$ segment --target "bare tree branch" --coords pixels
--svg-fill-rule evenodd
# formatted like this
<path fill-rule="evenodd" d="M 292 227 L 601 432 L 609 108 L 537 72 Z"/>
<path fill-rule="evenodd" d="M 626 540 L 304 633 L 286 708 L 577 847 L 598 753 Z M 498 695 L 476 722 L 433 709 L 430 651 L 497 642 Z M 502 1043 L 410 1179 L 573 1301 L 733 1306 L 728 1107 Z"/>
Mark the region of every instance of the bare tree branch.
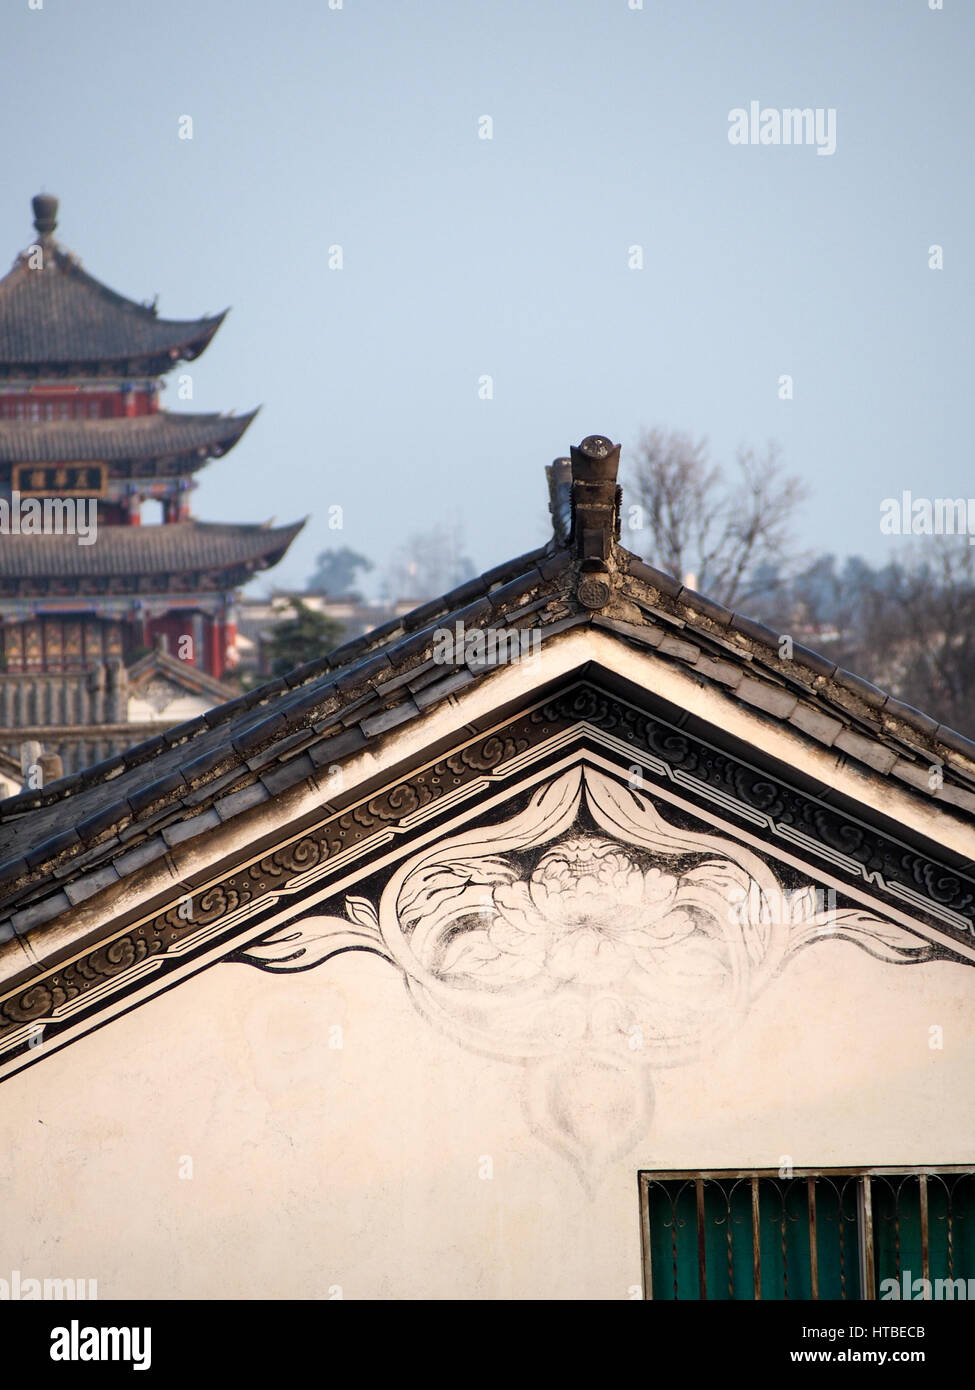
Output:
<path fill-rule="evenodd" d="M 765 567 L 764 586 L 769 584 L 769 570 L 797 564 L 801 558 L 791 547 L 791 526 L 797 509 L 807 493 L 799 478 L 784 474 L 778 446 L 771 442 L 761 456 L 752 448 L 739 448 L 736 458 L 737 477 L 729 482 L 720 466 L 709 462 L 707 441 L 679 432 L 656 428 L 643 433 L 630 470 L 629 494 L 637 500 L 636 513 L 643 526 L 630 530 L 631 544 L 640 545 L 648 561 L 681 579 L 693 574 L 696 588 L 731 606 L 760 590 L 759 570 Z"/>

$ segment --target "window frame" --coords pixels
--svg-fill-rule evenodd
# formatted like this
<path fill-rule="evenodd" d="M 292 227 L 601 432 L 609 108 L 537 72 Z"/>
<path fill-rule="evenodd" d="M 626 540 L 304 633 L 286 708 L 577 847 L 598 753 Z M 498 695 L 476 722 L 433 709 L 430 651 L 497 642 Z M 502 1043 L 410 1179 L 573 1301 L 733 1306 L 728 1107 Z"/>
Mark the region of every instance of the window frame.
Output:
<path fill-rule="evenodd" d="M 749 1181 L 751 1186 L 754 1301 L 761 1301 L 759 1237 L 756 1232 L 760 1179 L 770 1179 L 777 1182 L 810 1179 L 857 1179 L 858 1245 L 862 1299 L 853 1301 L 877 1301 L 874 1253 L 873 1203 L 870 1199 L 872 1179 L 890 1177 L 916 1177 L 925 1181 L 918 1183 L 922 1248 L 922 1278 L 930 1279 L 930 1250 L 928 1228 L 927 1177 L 949 1175 L 975 1177 L 975 1165 L 947 1165 L 902 1165 L 863 1167 L 792 1167 L 786 1179 L 779 1168 L 751 1169 L 689 1169 L 667 1170 L 639 1169 L 638 1176 L 641 1246 L 641 1269 L 644 1301 L 653 1301 L 651 1257 L 650 1206 L 650 1183 L 685 1182 L 695 1184 L 698 1228 L 698 1265 L 702 1291 L 706 1291 L 706 1269 L 702 1273 L 703 1237 L 703 1184 L 710 1180 L 725 1182 Z M 810 1249 L 810 1275 L 814 1298 L 818 1301 L 818 1260 L 814 1241 Z M 810 1226 L 815 1231 L 815 1201 L 810 1208 Z"/>

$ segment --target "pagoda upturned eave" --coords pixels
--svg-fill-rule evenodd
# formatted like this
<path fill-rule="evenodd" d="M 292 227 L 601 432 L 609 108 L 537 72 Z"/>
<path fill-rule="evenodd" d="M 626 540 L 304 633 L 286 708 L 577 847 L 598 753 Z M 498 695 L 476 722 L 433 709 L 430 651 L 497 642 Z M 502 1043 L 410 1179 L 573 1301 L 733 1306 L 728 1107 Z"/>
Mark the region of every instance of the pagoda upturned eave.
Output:
<path fill-rule="evenodd" d="M 160 319 L 154 306 L 136 303 L 98 281 L 83 270 L 78 260 L 51 239 L 41 238 L 36 247 L 21 253 L 10 272 L 0 282 L 0 377 L 10 378 L 68 374 L 98 376 L 114 373 L 156 375 L 169 371 L 179 360 L 194 360 L 205 350 L 229 311 L 192 320 Z"/>
<path fill-rule="evenodd" d="M 0 466 L 18 463 L 57 463 L 67 460 L 81 462 L 96 461 L 109 463 L 191 456 L 196 467 L 207 458 L 222 456 L 238 443 L 258 413 L 258 408 L 241 415 L 157 411 L 146 415 L 100 420 L 55 420 L 36 423 L 0 420 Z"/>
<path fill-rule="evenodd" d="M 245 577 L 278 563 L 305 524 L 304 520 L 282 527 L 254 524 L 210 523 L 192 520 L 151 526 L 106 526 L 99 528 L 92 544 L 81 544 L 76 534 L 4 534 L 0 546 L 0 596 L 22 598 L 51 595 L 51 584 L 69 586 L 71 592 L 84 594 L 87 581 L 100 588 L 100 580 L 119 580 L 127 592 L 138 593 L 141 581 L 155 579 L 163 583 L 171 576 L 208 574 L 225 576 L 227 588 L 236 587 Z"/>

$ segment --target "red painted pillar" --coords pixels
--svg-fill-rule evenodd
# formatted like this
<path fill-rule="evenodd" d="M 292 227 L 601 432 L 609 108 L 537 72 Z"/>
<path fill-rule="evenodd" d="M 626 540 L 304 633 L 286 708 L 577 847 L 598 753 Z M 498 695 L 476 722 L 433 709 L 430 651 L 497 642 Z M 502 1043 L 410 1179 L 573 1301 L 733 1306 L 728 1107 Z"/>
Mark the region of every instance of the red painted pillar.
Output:
<path fill-rule="evenodd" d="M 237 626 L 232 608 L 228 613 L 227 621 L 224 626 L 224 637 L 225 669 L 231 671 L 237 666 L 239 659 L 237 648 Z"/>

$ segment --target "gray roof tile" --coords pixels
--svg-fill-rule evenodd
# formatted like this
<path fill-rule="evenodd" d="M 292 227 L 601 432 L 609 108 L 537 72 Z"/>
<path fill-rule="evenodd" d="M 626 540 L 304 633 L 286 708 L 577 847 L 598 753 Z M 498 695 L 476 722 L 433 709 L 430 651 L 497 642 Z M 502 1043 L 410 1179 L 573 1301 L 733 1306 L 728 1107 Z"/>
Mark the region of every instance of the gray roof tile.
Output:
<path fill-rule="evenodd" d="M 76 905 L 120 880 L 119 873 L 114 864 L 107 864 L 96 870 L 86 874 L 72 883 L 66 884 L 64 890 L 71 903 Z"/>
<path fill-rule="evenodd" d="M 258 804 L 269 799 L 269 794 L 265 786 L 258 781 L 217 800 L 214 804 L 214 809 L 222 821 L 226 821 Z"/>
<path fill-rule="evenodd" d="M 657 648 L 660 653 L 667 655 L 692 664 L 696 662 L 700 654 L 701 648 L 693 643 L 682 640 L 669 633 L 664 635 Z"/>
<path fill-rule="evenodd" d="M 14 931 L 19 935 L 39 926 L 66 911 L 72 904 L 65 891 L 61 890 L 53 895 L 39 900 L 12 914 L 11 921 Z"/>
<path fill-rule="evenodd" d="M 307 752 L 267 769 L 261 774 L 260 781 L 272 796 L 302 781 L 308 780 L 315 774 L 315 766 Z"/>
<path fill-rule="evenodd" d="M 790 715 L 788 722 L 819 742 L 831 746 L 845 726 L 841 720 L 830 716 L 811 706 L 800 703 Z"/>
<path fill-rule="evenodd" d="M 898 761 L 898 754 L 892 749 L 883 747 L 874 740 L 863 736 L 849 728 L 844 728 L 835 738 L 833 746 L 881 772 L 889 773 Z"/>
<path fill-rule="evenodd" d="M 415 692 L 413 698 L 418 708 L 422 710 L 455 693 L 473 682 L 475 678 L 473 673 L 469 669 L 465 668 L 449 675 Z"/>
<path fill-rule="evenodd" d="M 161 836 L 154 836 L 117 856 L 113 861 L 120 876 L 125 877 L 168 853 L 168 847 Z"/>
<path fill-rule="evenodd" d="M 628 573 L 661 592 L 675 599 L 680 593 L 683 587 L 680 581 L 660 571 L 640 560 L 636 556 L 628 555 L 627 560 Z"/>
<path fill-rule="evenodd" d="M 419 712 L 417 703 L 411 699 L 360 721 L 360 727 L 367 738 L 384 733 L 416 716 Z"/>
<path fill-rule="evenodd" d="M 758 708 L 762 709 L 780 719 L 787 720 L 797 708 L 798 697 L 792 692 L 756 679 L 752 676 L 746 674 L 737 685 L 735 691 L 737 697 Z"/>
<path fill-rule="evenodd" d="M 337 765 L 341 760 L 365 746 L 366 738 L 360 727 L 354 727 L 316 743 L 309 750 L 309 756 L 313 764 L 317 767 Z"/>
<path fill-rule="evenodd" d="M 763 624 L 748 618 L 738 613 L 734 613 L 730 620 L 729 626 L 735 631 L 770 648 L 778 649 L 780 642 L 780 634 Z"/>
<path fill-rule="evenodd" d="M 731 610 L 699 593 L 690 589 L 682 588 L 679 598 L 680 603 L 694 612 L 702 615 L 723 626 L 728 626 L 734 615 Z"/>
<path fill-rule="evenodd" d="M 938 721 L 911 706 L 889 695 L 883 707 L 883 715 L 899 719 L 921 732 L 927 734 L 935 734 L 938 728 Z"/>
<path fill-rule="evenodd" d="M 799 643 L 793 643 L 792 650 L 792 659 L 800 665 L 814 672 L 818 676 L 831 677 L 838 668 L 835 663 Z"/>
<path fill-rule="evenodd" d="M 836 683 L 860 697 L 869 706 L 877 709 L 882 708 L 888 698 L 886 693 L 869 682 L 851 672 L 838 668 L 833 674 L 832 678 Z"/>
<path fill-rule="evenodd" d="M 935 738 L 946 747 L 970 760 L 975 761 L 975 742 L 965 736 L 945 725 L 938 725 Z"/>
<path fill-rule="evenodd" d="M 207 810 L 163 828 L 161 835 L 168 846 L 173 847 L 209 829 L 216 829 L 222 821 L 214 808 Z"/>
<path fill-rule="evenodd" d="M 728 661 L 713 657 L 702 652 L 694 666 L 694 670 L 700 675 L 734 688 L 738 686 L 745 677 L 740 667 Z"/>

